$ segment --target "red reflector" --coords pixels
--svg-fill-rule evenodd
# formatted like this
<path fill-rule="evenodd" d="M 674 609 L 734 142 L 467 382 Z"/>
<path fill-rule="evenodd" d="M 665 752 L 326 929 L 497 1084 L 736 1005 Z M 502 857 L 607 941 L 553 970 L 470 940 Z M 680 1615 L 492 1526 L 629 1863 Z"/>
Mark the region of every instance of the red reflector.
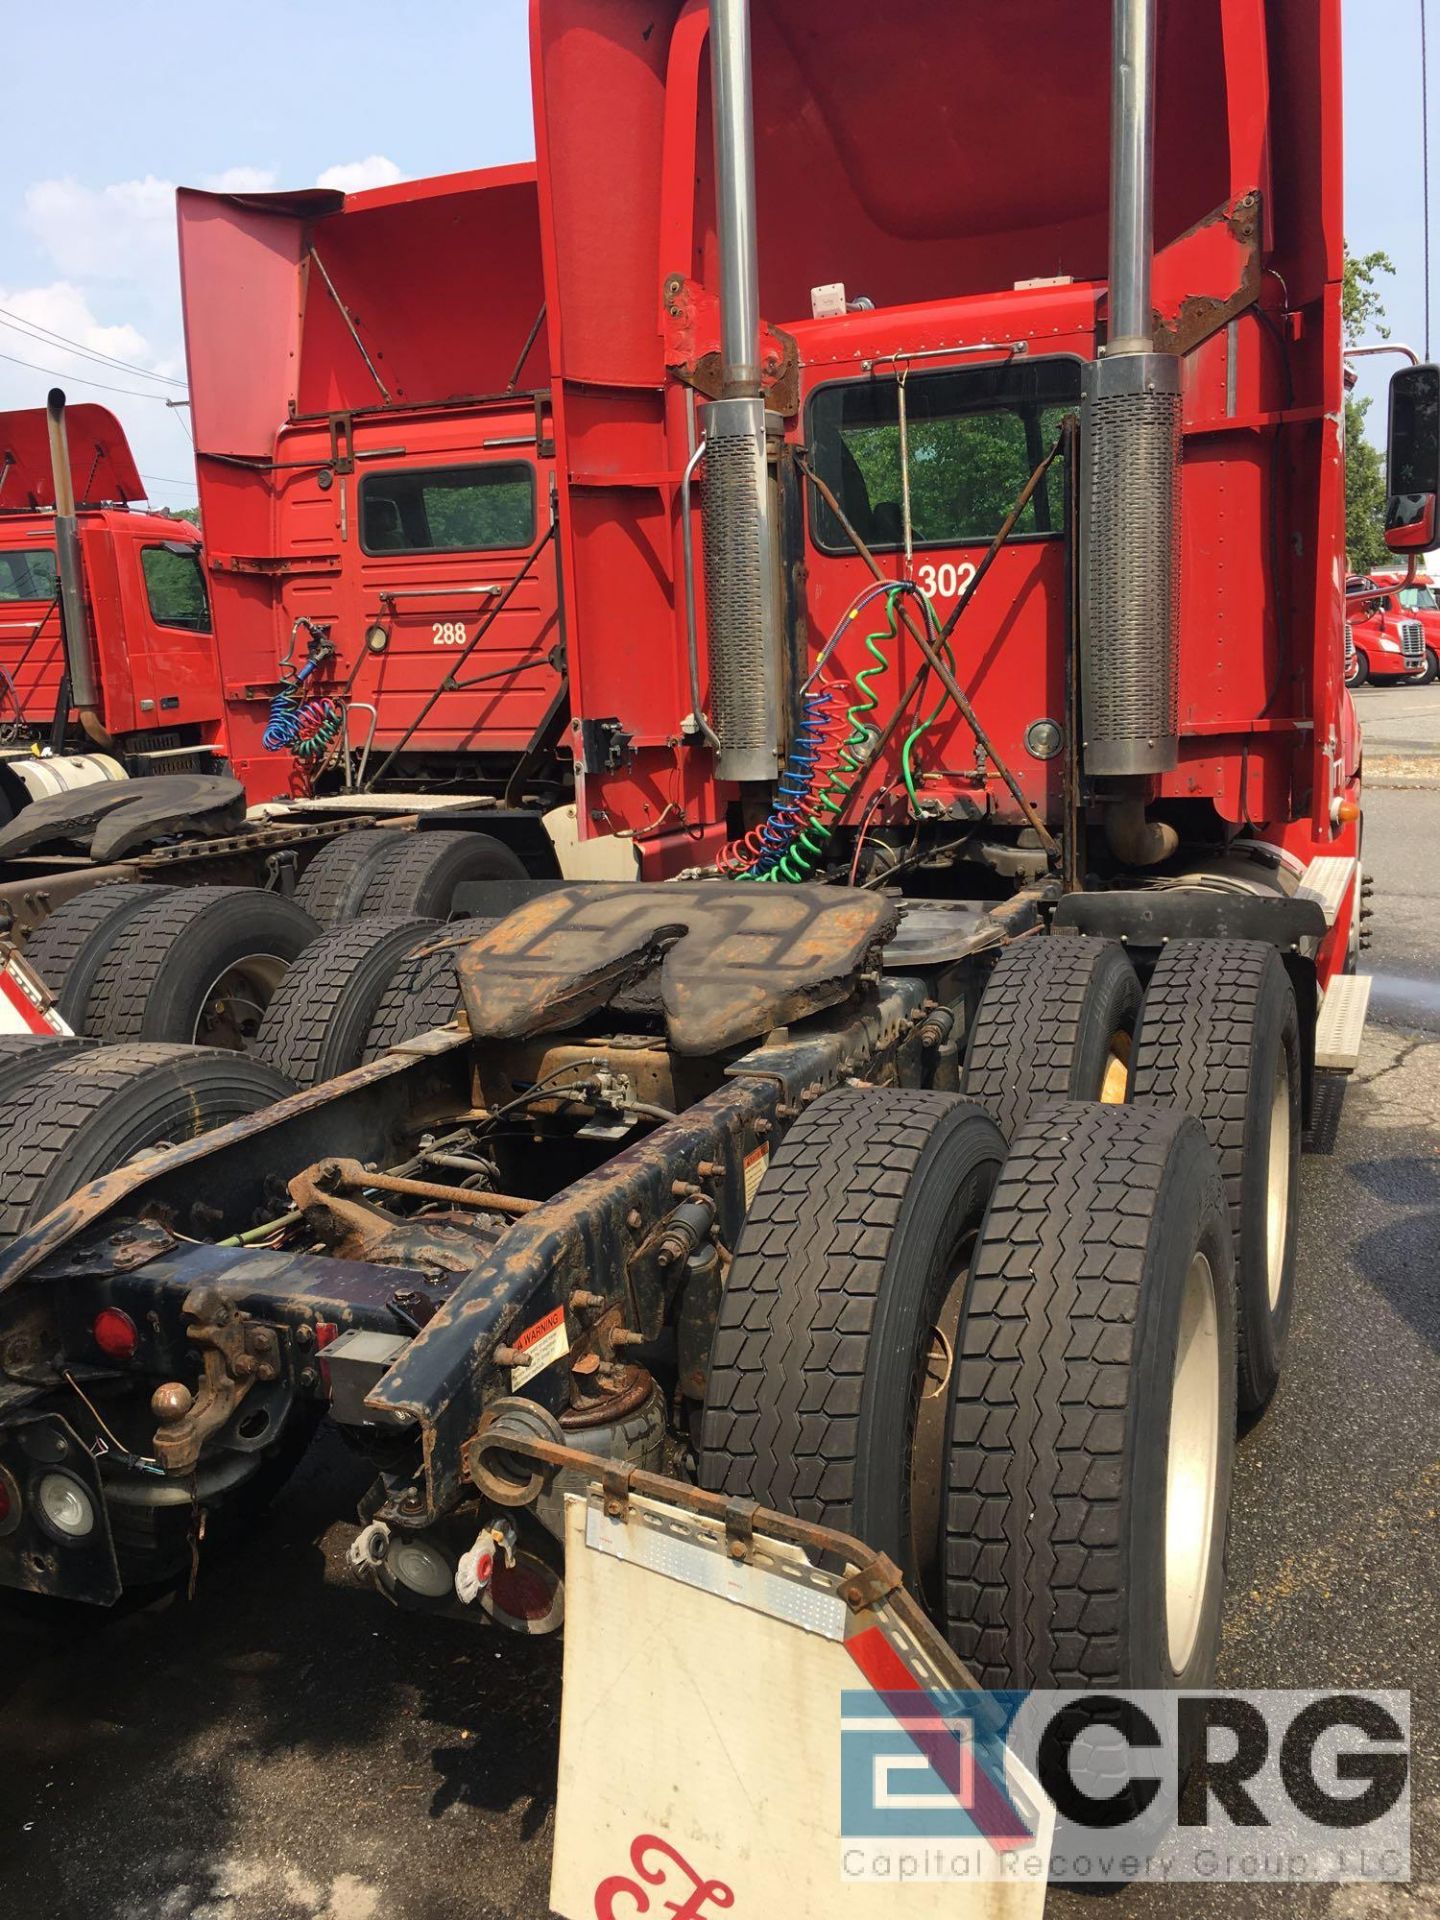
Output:
<path fill-rule="evenodd" d="M 0 1478 L 0 1527 L 10 1518 L 12 1510 L 12 1500 L 10 1491 L 4 1478 Z"/>
<path fill-rule="evenodd" d="M 317 1322 L 315 1329 L 315 1340 L 317 1349 L 322 1349 L 330 1344 L 338 1337 L 339 1327 L 337 1323 L 325 1322 Z"/>
<path fill-rule="evenodd" d="M 553 1608 L 557 1581 L 549 1571 L 527 1558 L 519 1559 L 514 1567 L 505 1566 L 497 1554 L 491 1585 L 492 1598 L 500 1610 L 518 1621 L 542 1620 Z"/>
<path fill-rule="evenodd" d="M 138 1334 L 135 1324 L 127 1314 L 118 1308 L 105 1307 L 97 1315 L 92 1326 L 92 1335 L 96 1345 L 108 1357 L 118 1360 L 127 1360 L 134 1356 L 138 1342 Z"/>

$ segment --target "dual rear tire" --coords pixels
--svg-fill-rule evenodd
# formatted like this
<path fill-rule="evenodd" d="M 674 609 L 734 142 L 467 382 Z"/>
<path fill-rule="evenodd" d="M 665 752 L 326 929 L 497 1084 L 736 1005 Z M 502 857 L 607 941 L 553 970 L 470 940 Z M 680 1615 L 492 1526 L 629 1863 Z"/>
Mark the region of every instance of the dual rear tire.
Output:
<path fill-rule="evenodd" d="M 1003 955 L 992 971 L 968 1038 L 961 1090 L 982 1102 L 1012 1140 L 1032 1114 L 1059 1097 L 1175 1107 L 1196 1116 L 1220 1159 L 1233 1228 L 1238 1314 L 1237 1356 L 1239 1409 L 1251 1415 L 1267 1404 L 1279 1381 L 1293 1306 L 1302 1085 L 1298 1011 L 1292 985 L 1276 950 L 1263 942 L 1177 939 L 1162 947 L 1143 992 L 1128 956 L 1117 941 L 1060 935 L 1019 943 Z"/>
<path fill-rule="evenodd" d="M 855 1533 L 896 1561 L 983 1685 L 1140 1687 L 1207 1684 L 1215 1668 L 1234 1430 L 1233 1273 L 1226 1203 L 1213 1154 L 1198 1123 L 1184 1114 L 1069 1102 L 1043 1109 L 1024 1123 L 1008 1151 L 988 1114 L 957 1097 L 847 1088 L 822 1097 L 793 1125 L 760 1185 L 738 1242 L 718 1322 L 701 1436 L 701 1484 Z"/>

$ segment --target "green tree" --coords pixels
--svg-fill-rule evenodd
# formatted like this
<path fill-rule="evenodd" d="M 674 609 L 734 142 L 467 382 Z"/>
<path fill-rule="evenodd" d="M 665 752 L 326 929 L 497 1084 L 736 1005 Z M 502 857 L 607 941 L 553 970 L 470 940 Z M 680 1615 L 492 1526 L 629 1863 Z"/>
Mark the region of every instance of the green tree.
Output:
<path fill-rule="evenodd" d="M 1383 538 L 1385 478 L 1383 457 L 1363 432 L 1371 401 L 1347 396 L 1345 407 L 1345 447 L 1346 535 L 1348 562 L 1352 570 L 1364 572 L 1385 564 L 1389 553 Z M 1379 249 L 1364 255 L 1354 255 L 1346 245 L 1342 287 L 1342 325 L 1346 345 L 1358 344 L 1368 332 L 1388 339 L 1383 297 L 1378 283 L 1382 275 L 1394 275 L 1394 265 L 1387 254 Z"/>
<path fill-rule="evenodd" d="M 1342 321 L 1346 345 L 1356 345 L 1371 328 L 1383 339 L 1389 339 L 1389 328 L 1384 325 L 1385 307 L 1377 282 L 1380 275 L 1395 275 L 1394 265 L 1387 253 L 1379 249 L 1363 256 L 1354 254 L 1345 246 L 1342 288 Z"/>
<path fill-rule="evenodd" d="M 1345 461 L 1346 539 L 1348 562 L 1351 571 L 1366 572 L 1389 564 L 1390 556 L 1383 537 L 1384 512 L 1386 493 L 1385 470 L 1381 454 L 1364 435 L 1364 423 L 1371 401 L 1347 396 L 1345 404 Z"/>

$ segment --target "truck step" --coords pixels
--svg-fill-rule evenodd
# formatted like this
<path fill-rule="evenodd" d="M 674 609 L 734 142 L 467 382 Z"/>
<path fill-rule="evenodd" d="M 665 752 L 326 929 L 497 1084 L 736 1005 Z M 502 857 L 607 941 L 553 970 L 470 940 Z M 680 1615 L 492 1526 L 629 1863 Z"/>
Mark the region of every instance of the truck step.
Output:
<path fill-rule="evenodd" d="M 1373 979 L 1367 975 L 1340 975 L 1326 989 L 1316 1026 L 1315 1041 L 1315 1068 L 1351 1072 L 1357 1066 Z"/>
<path fill-rule="evenodd" d="M 1333 926 L 1352 881 L 1358 863 L 1353 856 L 1318 856 L 1310 862 L 1302 875 L 1297 892 L 1298 896 L 1312 898 L 1321 904 L 1327 925 Z"/>

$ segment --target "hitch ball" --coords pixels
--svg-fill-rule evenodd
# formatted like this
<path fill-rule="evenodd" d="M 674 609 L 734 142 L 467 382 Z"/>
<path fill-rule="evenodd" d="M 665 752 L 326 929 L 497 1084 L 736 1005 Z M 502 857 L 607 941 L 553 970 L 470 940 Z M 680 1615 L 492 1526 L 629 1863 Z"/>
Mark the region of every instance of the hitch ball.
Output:
<path fill-rule="evenodd" d="M 183 1382 L 168 1382 L 157 1387 L 151 1397 L 150 1410 L 155 1419 L 163 1425 L 169 1425 L 184 1419 L 193 1407 L 193 1393 Z"/>

